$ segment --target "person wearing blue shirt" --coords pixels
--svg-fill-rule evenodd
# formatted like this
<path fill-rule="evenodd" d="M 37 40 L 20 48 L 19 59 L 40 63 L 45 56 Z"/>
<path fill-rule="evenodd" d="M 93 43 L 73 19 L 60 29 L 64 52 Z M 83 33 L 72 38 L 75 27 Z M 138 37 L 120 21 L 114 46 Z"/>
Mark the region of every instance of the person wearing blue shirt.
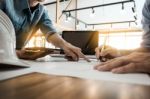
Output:
<path fill-rule="evenodd" d="M 118 50 L 109 46 L 106 46 L 104 51 L 103 49 L 102 53 L 101 50 L 102 47 L 100 47 L 95 49 L 97 58 L 102 57 L 107 59 L 108 61 L 98 64 L 93 68 L 100 71 L 110 71 L 114 73 L 132 73 L 139 72 L 146 73 L 150 73 L 150 0 L 146 0 L 145 4 L 142 11 L 143 17 L 142 21 L 144 33 L 143 34 L 143 42 L 141 43 L 141 47 L 137 49 L 133 50 Z"/>
<path fill-rule="evenodd" d="M 30 59 L 35 59 L 47 54 L 47 53 L 42 52 L 35 55 L 26 55 L 23 49 L 25 45 L 26 45 L 37 30 L 40 29 L 45 36 L 48 42 L 52 43 L 53 44 L 58 47 L 62 48 L 67 55 L 72 57 L 72 59 L 76 61 L 80 58 L 79 57 L 85 58 L 83 59 L 88 60 L 81 51 L 81 49 L 72 45 L 61 38 L 56 32 L 57 32 L 50 19 L 48 15 L 48 14 L 47 10 L 45 10 L 43 5 L 41 4 L 39 4 L 45 0 L 0 0 L 0 8 L 4 13 L 5 12 L 12 22 L 14 26 L 16 35 L 16 51 L 19 58 Z"/>

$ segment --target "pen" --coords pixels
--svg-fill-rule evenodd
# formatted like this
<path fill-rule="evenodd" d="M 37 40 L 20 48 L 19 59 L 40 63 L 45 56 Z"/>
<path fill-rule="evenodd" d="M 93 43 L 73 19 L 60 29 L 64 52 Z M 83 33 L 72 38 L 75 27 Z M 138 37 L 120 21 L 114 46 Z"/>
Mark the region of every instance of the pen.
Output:
<path fill-rule="evenodd" d="M 105 57 L 101 56 L 99 56 L 99 60 L 102 62 L 106 62 L 107 60 Z M 102 53 L 103 49 L 104 51 L 105 45 L 103 45 L 101 51 Z"/>
<path fill-rule="evenodd" d="M 103 52 L 105 49 L 106 44 L 108 36 L 107 34 L 104 39 L 104 42 L 100 51 L 101 52 Z M 106 62 L 107 60 L 108 59 L 102 56 L 99 56 L 99 60 L 102 62 Z"/>

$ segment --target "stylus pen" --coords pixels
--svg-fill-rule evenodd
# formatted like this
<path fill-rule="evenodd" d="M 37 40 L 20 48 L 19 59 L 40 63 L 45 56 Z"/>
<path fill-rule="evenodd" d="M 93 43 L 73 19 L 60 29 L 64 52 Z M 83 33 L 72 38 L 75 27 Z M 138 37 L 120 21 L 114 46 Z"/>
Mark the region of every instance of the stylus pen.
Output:
<path fill-rule="evenodd" d="M 101 52 L 103 52 L 105 49 L 106 44 L 108 36 L 107 34 L 104 39 L 104 42 L 100 51 Z M 102 62 L 108 61 L 107 60 L 105 57 L 101 56 L 99 56 L 99 60 Z"/>
<path fill-rule="evenodd" d="M 107 59 L 105 57 L 101 56 L 99 56 L 99 60 L 102 62 L 105 62 Z M 101 49 L 101 51 L 102 53 L 105 49 L 105 45 L 103 45 Z"/>

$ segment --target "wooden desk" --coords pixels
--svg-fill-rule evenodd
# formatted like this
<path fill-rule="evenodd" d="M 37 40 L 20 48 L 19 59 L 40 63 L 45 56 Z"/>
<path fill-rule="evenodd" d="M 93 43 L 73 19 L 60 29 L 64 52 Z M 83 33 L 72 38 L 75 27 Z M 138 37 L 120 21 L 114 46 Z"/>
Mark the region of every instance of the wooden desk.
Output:
<path fill-rule="evenodd" d="M 122 83 L 107 82 L 103 81 L 89 80 L 82 79 L 70 77 L 59 76 L 42 74 L 40 73 L 32 73 L 30 74 L 29 74 L 18 77 L 12 79 L 6 80 L 0 82 L 0 99 L 150 99 L 150 86 L 135 85 Z"/>

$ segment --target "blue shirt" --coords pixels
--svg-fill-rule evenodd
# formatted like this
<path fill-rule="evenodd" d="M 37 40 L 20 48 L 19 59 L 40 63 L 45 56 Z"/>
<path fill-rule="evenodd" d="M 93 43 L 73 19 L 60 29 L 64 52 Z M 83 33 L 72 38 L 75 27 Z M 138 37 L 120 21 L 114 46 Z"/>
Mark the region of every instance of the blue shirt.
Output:
<path fill-rule="evenodd" d="M 39 4 L 37 5 L 35 10 L 32 12 L 29 5 L 28 0 L 0 0 L 0 9 L 6 13 L 11 20 L 14 26 L 16 34 L 16 47 L 17 49 L 21 49 L 29 40 L 34 33 L 39 29 L 41 29 L 42 33 L 43 33 L 47 36 L 51 35 L 52 34 L 57 32 L 53 26 L 52 22 L 49 17 L 48 14 L 49 13 L 45 10 L 43 5 Z"/>
<path fill-rule="evenodd" d="M 142 12 L 143 16 L 142 21 L 144 33 L 143 36 L 143 41 L 141 45 L 143 47 L 148 47 L 149 49 L 150 45 L 150 0 L 146 0 L 146 1 L 143 8 Z"/>

